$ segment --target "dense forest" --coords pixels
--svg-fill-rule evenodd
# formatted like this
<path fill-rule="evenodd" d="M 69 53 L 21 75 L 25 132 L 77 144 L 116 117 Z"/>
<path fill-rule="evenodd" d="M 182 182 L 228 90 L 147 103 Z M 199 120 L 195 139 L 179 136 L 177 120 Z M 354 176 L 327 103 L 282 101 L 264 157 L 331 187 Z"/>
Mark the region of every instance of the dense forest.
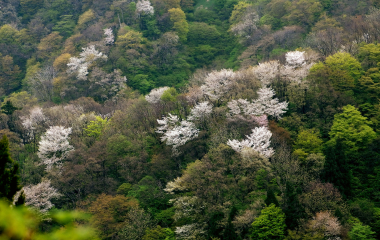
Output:
<path fill-rule="evenodd" d="M 0 239 L 63 240 L 99 239 L 110 240 L 247 240 L 251 239 L 362 240 L 380 239 L 380 44 L 380 0 L 55 0 L 0 0 Z"/>

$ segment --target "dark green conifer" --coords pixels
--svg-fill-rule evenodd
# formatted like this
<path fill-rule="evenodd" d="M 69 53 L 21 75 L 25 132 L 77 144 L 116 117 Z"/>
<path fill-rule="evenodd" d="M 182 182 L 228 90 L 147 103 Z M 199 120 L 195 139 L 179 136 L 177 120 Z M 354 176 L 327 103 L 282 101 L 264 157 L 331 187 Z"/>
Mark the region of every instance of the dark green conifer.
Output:
<path fill-rule="evenodd" d="M 242 239 L 236 234 L 233 223 L 232 222 L 237 213 L 237 208 L 234 206 L 233 206 L 230 212 L 228 219 L 227 225 L 224 230 L 222 239 L 225 240 L 235 240 Z"/>
<path fill-rule="evenodd" d="M 12 202 L 14 196 L 21 188 L 19 182 L 18 167 L 18 163 L 14 162 L 10 155 L 9 150 L 9 142 L 5 134 L 0 141 L 0 199 L 3 198 L 7 199 Z"/>
<path fill-rule="evenodd" d="M 323 174 L 322 172 L 322 177 L 325 182 L 333 183 L 335 187 L 337 187 L 341 194 L 345 197 L 349 197 L 351 194 L 352 172 L 350 170 L 349 166 L 345 152 L 344 146 L 340 140 L 338 140 L 335 145 L 327 145 L 324 151 L 326 158 Z"/>
<path fill-rule="evenodd" d="M 2 108 L 1 112 L 6 114 L 7 115 L 12 115 L 14 111 L 18 110 L 18 108 L 14 106 L 10 100 L 8 100 Z"/>
<path fill-rule="evenodd" d="M 268 206 L 272 203 L 275 204 L 276 207 L 279 207 L 279 204 L 277 199 L 275 195 L 272 187 L 270 186 L 269 185 L 267 192 L 267 196 L 265 200 L 266 205 Z"/>

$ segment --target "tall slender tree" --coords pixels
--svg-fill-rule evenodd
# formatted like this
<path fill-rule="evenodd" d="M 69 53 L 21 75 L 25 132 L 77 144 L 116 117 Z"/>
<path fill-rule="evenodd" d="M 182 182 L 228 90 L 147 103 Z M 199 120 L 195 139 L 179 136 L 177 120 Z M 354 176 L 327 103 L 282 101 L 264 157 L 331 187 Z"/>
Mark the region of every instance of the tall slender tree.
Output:
<path fill-rule="evenodd" d="M 21 189 L 20 183 L 20 178 L 18 174 L 18 169 L 19 167 L 17 163 L 13 161 L 10 155 L 9 150 L 9 144 L 8 139 L 5 134 L 0 141 L 0 199 L 4 198 L 12 202 L 14 194 Z"/>

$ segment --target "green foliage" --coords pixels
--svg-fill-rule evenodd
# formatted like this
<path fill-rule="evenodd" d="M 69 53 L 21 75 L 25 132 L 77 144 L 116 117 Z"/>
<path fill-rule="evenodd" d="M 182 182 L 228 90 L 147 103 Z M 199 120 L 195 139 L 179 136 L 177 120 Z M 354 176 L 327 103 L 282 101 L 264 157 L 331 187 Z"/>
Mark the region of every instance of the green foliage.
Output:
<path fill-rule="evenodd" d="M 295 152 L 301 152 L 306 153 L 306 155 L 314 153 L 321 153 L 322 151 L 322 145 L 323 141 L 319 138 L 319 134 L 316 133 L 315 130 L 311 129 L 307 129 L 305 130 L 301 130 L 299 133 L 295 142 L 294 149 L 296 149 Z M 297 154 L 300 158 L 300 160 L 305 160 L 306 156 L 302 157 L 301 154 Z"/>
<path fill-rule="evenodd" d="M 169 88 L 168 90 L 164 91 L 164 92 L 161 97 L 161 101 L 162 100 L 165 102 L 174 102 L 176 101 L 176 97 L 178 94 L 175 88 Z"/>
<path fill-rule="evenodd" d="M 55 226 L 48 231 L 41 231 L 42 223 L 38 214 L 25 207 L 10 207 L 8 203 L 0 201 L 0 227 L 2 231 L 0 233 L 0 238 L 5 240 L 18 239 L 45 240 L 57 239 L 58 240 L 85 240 L 92 239 L 97 240 L 98 238 L 93 229 L 83 224 L 84 221 L 88 220 L 88 216 L 82 213 L 76 212 L 70 212 L 56 211 L 49 214 L 52 220 L 51 224 Z M 80 221 L 82 224 L 78 224 Z"/>
<path fill-rule="evenodd" d="M 345 71 L 352 77 L 356 80 L 358 80 L 362 74 L 362 68 L 360 62 L 353 57 L 348 53 L 340 52 L 342 53 L 337 53 L 331 56 L 327 57 L 325 61 L 327 67 L 328 66 L 331 70 L 335 71 L 338 70 Z"/>
<path fill-rule="evenodd" d="M 179 8 L 173 8 L 168 11 L 170 15 L 170 19 L 173 23 L 173 29 L 178 35 L 181 41 L 185 41 L 187 40 L 187 36 L 189 29 L 188 22 L 186 21 L 186 17 L 184 12 Z"/>
<path fill-rule="evenodd" d="M 63 37 L 67 38 L 74 33 L 73 32 L 73 31 L 75 27 L 75 22 L 73 19 L 73 15 L 62 15 L 60 18 L 60 19 L 53 28 L 54 31 L 58 31 Z"/>
<path fill-rule="evenodd" d="M 369 144 L 376 138 L 376 134 L 373 130 L 369 125 L 370 123 L 367 118 L 362 116 L 360 112 L 353 106 L 349 105 L 343 107 L 343 113 L 335 115 L 333 123 L 331 130 L 329 134 L 331 138 L 330 142 L 336 142 L 337 140 L 341 140 L 343 144 L 347 145 L 349 147 L 349 151 L 352 152 L 363 149 Z"/>
<path fill-rule="evenodd" d="M 285 222 L 285 215 L 282 211 L 281 208 L 277 207 L 273 204 L 272 204 L 262 210 L 260 216 L 256 218 L 252 225 L 252 233 L 251 235 L 252 239 L 261 239 L 265 240 L 274 239 L 285 239 L 285 231 L 286 227 Z"/>
<path fill-rule="evenodd" d="M 108 119 L 106 118 L 103 119 L 102 117 L 98 116 L 97 115 L 96 120 L 90 122 L 85 129 L 84 129 L 88 137 L 94 137 L 95 139 L 99 139 L 108 123 Z"/>
<path fill-rule="evenodd" d="M 359 223 L 358 223 L 354 225 L 348 234 L 351 240 L 364 240 L 362 239 L 371 240 L 375 240 L 374 236 L 375 232 L 371 231 L 371 227 L 369 226 L 363 225 Z"/>
<path fill-rule="evenodd" d="M 117 192 L 119 194 L 125 195 L 125 197 L 132 188 L 132 185 L 129 183 L 124 183 L 118 187 Z"/>
<path fill-rule="evenodd" d="M 160 226 L 156 226 L 155 228 L 149 229 L 146 230 L 146 234 L 143 236 L 142 240 L 175 240 L 175 235 L 173 231 L 172 232 L 170 228 L 163 228 Z"/>

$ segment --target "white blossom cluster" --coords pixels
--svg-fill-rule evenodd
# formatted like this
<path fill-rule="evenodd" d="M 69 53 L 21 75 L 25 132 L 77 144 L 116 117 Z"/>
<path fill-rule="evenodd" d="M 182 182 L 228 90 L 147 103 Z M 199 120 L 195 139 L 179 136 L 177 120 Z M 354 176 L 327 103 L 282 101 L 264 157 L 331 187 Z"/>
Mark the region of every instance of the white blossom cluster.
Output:
<path fill-rule="evenodd" d="M 47 117 L 44 114 L 41 107 L 36 106 L 38 107 L 35 107 L 30 110 L 30 114 L 28 116 L 20 117 L 20 118 L 22 121 L 22 126 L 25 128 L 27 136 L 30 138 L 28 139 L 34 139 L 34 136 L 36 128 L 44 122 L 47 121 Z"/>
<path fill-rule="evenodd" d="M 114 44 L 114 36 L 113 32 L 111 28 L 107 28 L 105 29 L 104 30 L 104 35 L 106 36 L 104 40 L 106 45 L 110 45 Z"/>
<path fill-rule="evenodd" d="M 246 11 L 238 23 L 234 24 L 231 28 L 231 31 L 236 35 L 238 35 L 249 39 L 256 29 L 257 31 L 257 25 L 259 21 L 259 16 L 254 10 L 252 7 L 248 7 Z"/>
<path fill-rule="evenodd" d="M 282 65 L 277 61 L 272 61 L 261 63 L 252 70 L 256 78 L 260 80 L 263 86 L 267 86 L 271 84 L 279 77 L 285 80 L 289 80 L 291 82 L 299 84 L 303 79 L 307 77 L 310 69 L 314 63 L 311 59 L 307 59 L 305 52 L 296 51 L 292 51 L 285 54 L 286 60 L 286 64 Z"/>
<path fill-rule="evenodd" d="M 305 57 L 305 52 L 295 51 L 290 51 L 292 52 L 287 52 L 285 56 L 287 65 L 292 67 L 295 68 L 300 67 L 306 64 Z"/>
<path fill-rule="evenodd" d="M 187 119 L 191 121 L 198 120 L 204 121 L 202 120 L 204 120 L 211 115 L 212 111 L 213 105 L 208 102 L 209 101 L 205 101 L 199 103 L 192 108 L 189 116 Z"/>
<path fill-rule="evenodd" d="M 194 123 L 188 121 L 182 120 L 180 123 L 178 116 L 173 115 L 169 113 L 169 117 L 165 117 L 161 120 L 157 120 L 158 124 L 162 126 L 157 127 L 157 133 L 162 133 L 161 141 L 164 142 L 166 141 L 166 144 L 173 147 L 173 154 L 175 155 L 179 154 L 178 147 L 182 146 L 187 142 L 197 137 L 199 132 Z"/>
<path fill-rule="evenodd" d="M 145 96 L 145 99 L 150 103 L 156 103 L 160 102 L 162 96 L 165 91 L 171 89 L 168 87 L 162 87 L 154 89 L 149 93 L 149 94 Z"/>
<path fill-rule="evenodd" d="M 71 128 L 65 128 L 61 126 L 51 126 L 46 132 L 42 137 L 41 135 L 41 140 L 39 143 L 39 147 L 37 155 L 42 161 L 42 163 L 46 165 L 46 171 L 50 171 L 54 165 L 60 166 L 62 163 L 61 161 L 67 157 L 70 152 L 74 149 L 69 143 L 68 138 L 69 140 L 69 134 L 71 134 Z"/>
<path fill-rule="evenodd" d="M 183 239 L 197 239 L 198 236 L 205 234 L 205 232 L 202 227 L 198 224 L 193 223 L 195 224 L 190 224 L 184 225 L 180 227 L 176 227 L 175 234 L 176 232 L 176 238 L 180 240 Z"/>
<path fill-rule="evenodd" d="M 256 78 L 260 80 L 262 82 L 263 86 L 267 86 L 268 85 L 275 79 L 279 76 L 279 73 L 281 65 L 278 61 L 268 61 L 270 62 L 259 63 L 259 64 L 253 71 Z"/>
<path fill-rule="evenodd" d="M 43 180 L 42 182 L 36 185 L 31 185 L 23 187 L 14 197 L 14 205 L 17 200 L 22 192 L 24 193 L 25 197 L 25 205 L 33 208 L 39 211 L 42 215 L 46 215 L 49 210 L 55 205 L 51 203 L 52 198 L 53 199 L 58 199 L 61 195 L 55 188 L 51 186 L 51 184 L 50 180 Z"/>
<path fill-rule="evenodd" d="M 154 9 L 149 0 L 139 0 L 136 4 L 136 12 L 140 14 L 143 13 L 149 15 L 153 15 L 154 13 Z"/>
<path fill-rule="evenodd" d="M 208 74 L 208 76 L 206 77 L 204 85 L 201 86 L 202 92 L 203 90 L 204 95 L 208 96 L 212 101 L 218 100 L 227 92 L 231 89 L 236 74 L 230 69 L 223 69 L 220 71 L 214 71 Z"/>
<path fill-rule="evenodd" d="M 84 48 L 82 48 L 83 50 L 79 58 L 75 57 L 71 57 L 68 64 L 67 64 L 69 73 L 77 73 L 77 78 L 82 80 L 86 80 L 89 72 L 88 73 L 88 68 L 92 63 L 98 59 L 102 59 L 106 60 L 107 56 L 102 54 L 103 53 L 96 50 L 94 45 Z"/>
<path fill-rule="evenodd" d="M 243 99 L 233 100 L 228 103 L 227 106 L 229 108 L 229 112 L 230 116 L 238 115 L 242 114 L 247 115 L 260 116 L 264 115 L 276 117 L 276 118 L 280 119 L 282 114 L 286 112 L 288 104 L 287 102 L 281 102 L 276 98 L 272 98 L 275 94 L 273 89 L 264 87 L 258 90 L 259 97 L 255 101 L 254 99 L 252 103 L 248 101 Z"/>
<path fill-rule="evenodd" d="M 183 186 L 183 179 L 179 177 L 177 177 L 174 181 L 168 182 L 165 189 L 163 190 L 171 194 L 174 194 L 174 191 L 182 191 L 186 190 L 186 187 Z"/>
<path fill-rule="evenodd" d="M 235 140 L 228 140 L 227 145 L 228 145 L 233 149 L 238 152 L 242 152 L 245 148 L 250 148 L 254 150 L 267 157 L 271 157 L 272 156 L 274 152 L 273 148 L 270 147 L 270 139 L 272 135 L 271 131 L 266 127 L 259 127 L 252 129 L 252 134 L 245 136 L 248 138 L 247 139 L 240 141 L 233 139 Z"/>

